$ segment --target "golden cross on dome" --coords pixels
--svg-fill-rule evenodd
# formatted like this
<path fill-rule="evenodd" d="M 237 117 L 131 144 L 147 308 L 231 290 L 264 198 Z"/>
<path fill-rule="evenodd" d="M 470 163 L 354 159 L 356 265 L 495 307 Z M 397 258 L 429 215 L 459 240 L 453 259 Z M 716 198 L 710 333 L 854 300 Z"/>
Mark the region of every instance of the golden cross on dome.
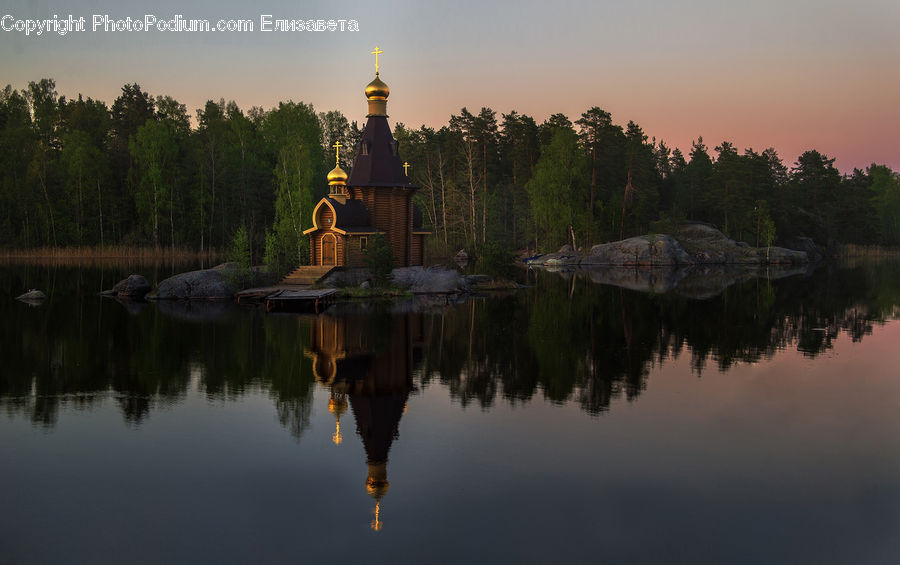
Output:
<path fill-rule="evenodd" d="M 344 146 L 339 142 L 341 141 L 337 141 L 333 146 L 336 150 L 336 166 L 339 166 L 339 162 L 340 148 Z"/>
<path fill-rule="evenodd" d="M 376 76 L 379 72 L 379 70 L 378 55 L 383 53 L 383 49 L 382 51 L 377 45 L 375 49 L 370 53 L 375 55 L 375 60 Z"/>
<path fill-rule="evenodd" d="M 408 169 L 409 169 L 411 165 L 410 166 L 408 162 L 404 162 L 403 166 L 405 175 L 408 176 Z"/>

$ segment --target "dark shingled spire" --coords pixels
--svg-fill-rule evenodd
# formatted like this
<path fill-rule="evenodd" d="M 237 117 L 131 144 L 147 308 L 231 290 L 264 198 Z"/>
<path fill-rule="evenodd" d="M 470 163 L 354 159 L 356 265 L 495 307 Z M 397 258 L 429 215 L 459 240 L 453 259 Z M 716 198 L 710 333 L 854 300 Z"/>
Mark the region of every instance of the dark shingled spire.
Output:
<path fill-rule="evenodd" d="M 393 137 L 386 116 L 369 115 L 356 155 L 348 182 L 348 186 L 361 187 L 415 187 L 404 173 L 402 162 L 398 153 L 398 143 Z"/>

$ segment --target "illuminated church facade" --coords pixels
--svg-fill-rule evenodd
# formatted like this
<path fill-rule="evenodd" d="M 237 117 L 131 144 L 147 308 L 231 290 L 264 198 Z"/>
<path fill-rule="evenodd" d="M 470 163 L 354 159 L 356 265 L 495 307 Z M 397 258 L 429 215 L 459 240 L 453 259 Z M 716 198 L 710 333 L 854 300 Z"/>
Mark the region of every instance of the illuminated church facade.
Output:
<path fill-rule="evenodd" d="M 336 143 L 336 166 L 328 175 L 329 195 L 318 202 L 313 212 L 313 227 L 303 232 L 310 239 L 310 266 L 364 267 L 371 236 L 383 233 L 392 246 L 395 266 L 400 267 L 422 265 L 424 260 L 424 239 L 430 232 L 422 228 L 422 213 L 412 199 L 418 187 L 411 183 L 399 155 L 398 143 L 393 137 L 387 119 L 387 99 L 391 90 L 379 77 L 378 56 L 382 51 L 376 46 L 376 76 L 365 89 L 368 106 L 367 121 L 361 138 L 356 148 L 356 156 L 349 176 L 340 166 L 339 154 L 341 143 Z"/>

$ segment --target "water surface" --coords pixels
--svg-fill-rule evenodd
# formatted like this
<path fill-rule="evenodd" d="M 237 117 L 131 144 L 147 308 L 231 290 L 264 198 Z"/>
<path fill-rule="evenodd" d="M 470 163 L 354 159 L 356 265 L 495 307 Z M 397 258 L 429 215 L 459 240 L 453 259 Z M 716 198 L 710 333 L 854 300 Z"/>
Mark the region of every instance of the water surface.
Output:
<path fill-rule="evenodd" d="M 676 293 L 643 293 L 597 282 L 590 274 L 530 274 L 532 288 L 462 301 L 440 300 L 338 305 L 321 316 L 275 315 L 227 304 L 123 303 L 94 295 L 128 273 L 127 269 L 3 266 L 0 287 L 8 298 L 34 286 L 49 292 L 49 301 L 35 308 L 9 299 L 0 302 L 3 361 L 0 371 L 0 563 L 392 562 L 833 563 L 892 563 L 900 560 L 900 321 L 900 265 L 885 263 L 819 269 L 778 280 L 744 279 L 703 300 Z"/>

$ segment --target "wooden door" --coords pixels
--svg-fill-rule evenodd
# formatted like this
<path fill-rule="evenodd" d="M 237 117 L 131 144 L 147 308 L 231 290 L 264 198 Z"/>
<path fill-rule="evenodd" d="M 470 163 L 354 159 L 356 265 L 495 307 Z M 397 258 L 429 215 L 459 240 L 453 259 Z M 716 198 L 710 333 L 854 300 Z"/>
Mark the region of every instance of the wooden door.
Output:
<path fill-rule="evenodd" d="M 324 234 L 322 241 L 322 266 L 332 265 L 331 266 L 335 265 L 336 255 L 336 237 L 332 234 Z"/>

